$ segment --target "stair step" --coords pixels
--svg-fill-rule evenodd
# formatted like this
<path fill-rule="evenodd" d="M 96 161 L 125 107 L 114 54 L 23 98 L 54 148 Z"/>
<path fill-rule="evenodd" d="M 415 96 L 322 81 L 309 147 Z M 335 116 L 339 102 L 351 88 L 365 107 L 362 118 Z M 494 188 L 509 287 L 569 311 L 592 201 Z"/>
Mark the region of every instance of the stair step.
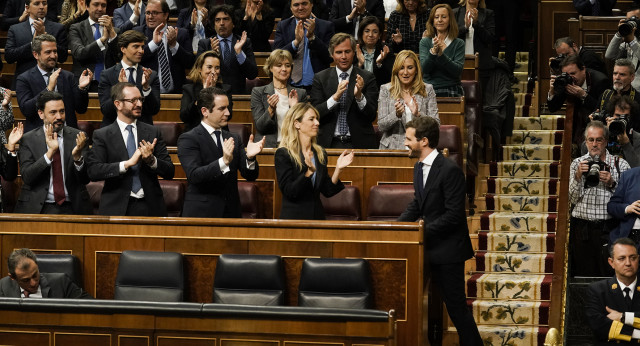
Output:
<path fill-rule="evenodd" d="M 491 194 L 496 194 L 519 195 L 523 194 L 534 195 L 557 195 L 558 179 L 536 178 L 487 178 L 487 192 Z"/>
<path fill-rule="evenodd" d="M 548 331 L 548 327 L 521 327 L 499 326 L 478 326 L 480 334 L 485 346 L 500 346 L 504 345 L 515 346 L 523 346 L 544 345 L 544 340 Z"/>
<path fill-rule="evenodd" d="M 542 144 L 547 145 L 558 145 L 562 144 L 563 131 L 545 130 L 514 130 L 511 136 L 507 138 L 506 143 L 512 145 L 519 145 L 523 144 L 536 145 Z"/>
<path fill-rule="evenodd" d="M 553 254 L 541 254 L 504 252 L 500 253 L 479 251 L 476 254 L 476 270 L 480 272 L 486 272 L 525 273 L 553 273 Z"/>
<path fill-rule="evenodd" d="M 562 147 L 558 145 L 502 145 L 503 159 L 504 161 L 515 160 L 530 160 L 534 161 L 541 160 L 548 160 L 559 161 L 561 157 L 561 151 Z"/>
<path fill-rule="evenodd" d="M 548 325 L 549 313 L 549 302 L 539 302 L 500 300 L 478 300 L 468 299 L 467 304 L 471 306 L 475 319 L 478 325 L 511 325 L 515 326 L 526 325 Z"/>
<path fill-rule="evenodd" d="M 501 232 L 538 232 L 540 233 L 555 232 L 557 214 L 549 213 L 525 213 L 503 212 L 486 212 L 481 217 L 481 230 Z"/>
<path fill-rule="evenodd" d="M 549 213 L 557 212 L 557 196 L 539 195 L 534 196 L 528 195 L 499 195 L 487 194 L 485 197 L 485 205 L 487 211 L 507 211 L 524 212 L 524 211 Z"/>
<path fill-rule="evenodd" d="M 548 301 L 550 298 L 552 275 L 509 273 L 475 273 L 467 282 L 467 298 L 490 299 L 503 299 L 533 301 Z"/>
<path fill-rule="evenodd" d="M 541 115 L 538 117 L 514 117 L 514 131 L 517 130 L 564 130 L 564 116 L 558 115 Z"/>
<path fill-rule="evenodd" d="M 539 252 L 548 252 L 555 250 L 555 234 L 551 233 L 523 233 L 495 232 L 482 231 L 478 233 L 478 249 L 489 251 L 498 251 Z"/>
<path fill-rule="evenodd" d="M 500 162 L 491 162 L 489 166 L 490 167 L 489 174 L 493 177 L 521 177 L 526 178 L 533 177 L 556 178 L 559 176 L 559 163 L 555 161 L 537 161 L 533 162 L 519 161 L 504 161 Z"/>

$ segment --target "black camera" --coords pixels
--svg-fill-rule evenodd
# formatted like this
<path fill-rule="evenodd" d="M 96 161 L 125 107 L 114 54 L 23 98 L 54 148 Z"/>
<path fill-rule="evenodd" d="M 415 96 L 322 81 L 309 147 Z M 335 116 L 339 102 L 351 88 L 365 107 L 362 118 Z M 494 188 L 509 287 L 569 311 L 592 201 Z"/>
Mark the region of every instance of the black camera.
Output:
<path fill-rule="evenodd" d="M 627 125 L 629 121 L 628 116 L 627 114 L 623 114 L 618 118 L 612 121 L 609 125 L 609 132 L 611 137 L 617 138 L 618 135 L 622 134 L 626 131 Z"/>
<path fill-rule="evenodd" d="M 637 16 L 632 16 L 619 25 L 618 29 L 618 33 L 623 37 L 627 36 L 632 33 L 633 29 L 638 27 L 640 24 L 640 20 Z"/>
<path fill-rule="evenodd" d="M 552 74 L 556 75 L 561 73 L 561 66 L 562 62 L 566 57 L 566 55 L 562 54 L 559 55 L 550 59 L 549 64 L 550 70 L 551 68 Z"/>
<path fill-rule="evenodd" d="M 587 163 L 589 167 L 588 171 L 582 174 L 585 176 L 585 186 L 586 188 L 590 187 L 594 187 L 598 185 L 600 180 L 599 175 L 600 171 L 609 171 L 610 169 L 608 165 L 600 160 L 599 156 L 595 156 L 590 158 Z"/>
<path fill-rule="evenodd" d="M 596 112 L 598 111 L 591 113 L 592 121 L 600 121 L 604 123 L 606 123 L 607 114 L 603 111 L 601 112 Z"/>
<path fill-rule="evenodd" d="M 568 73 L 564 72 L 557 76 L 556 76 L 553 84 L 554 90 L 557 94 L 563 93 L 565 90 L 567 85 L 570 85 L 574 83 L 574 79 Z"/>

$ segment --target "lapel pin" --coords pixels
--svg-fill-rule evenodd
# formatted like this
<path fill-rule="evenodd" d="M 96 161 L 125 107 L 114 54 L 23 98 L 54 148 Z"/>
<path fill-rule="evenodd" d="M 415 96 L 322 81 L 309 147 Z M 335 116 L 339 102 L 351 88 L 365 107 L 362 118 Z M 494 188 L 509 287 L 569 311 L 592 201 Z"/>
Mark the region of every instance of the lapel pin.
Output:
<path fill-rule="evenodd" d="M 611 288 L 614 290 L 617 289 L 618 286 L 617 283 L 613 283 L 615 284 L 612 284 Z"/>

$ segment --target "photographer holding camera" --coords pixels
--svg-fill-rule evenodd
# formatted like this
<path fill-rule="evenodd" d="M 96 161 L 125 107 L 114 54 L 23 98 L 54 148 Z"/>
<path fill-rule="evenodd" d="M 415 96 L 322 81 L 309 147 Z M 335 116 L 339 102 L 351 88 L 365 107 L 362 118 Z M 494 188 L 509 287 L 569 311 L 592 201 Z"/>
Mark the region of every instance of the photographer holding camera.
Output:
<path fill-rule="evenodd" d="M 600 72 L 586 68 L 578 55 L 573 55 L 565 58 L 560 65 L 561 69 L 560 73 L 555 72 L 551 76 L 549 93 L 547 100 L 547 104 L 549 111 L 554 112 L 560 110 L 565 101 L 568 97 L 572 99 L 574 104 L 573 128 L 574 134 L 573 139 L 575 144 L 580 144 L 583 140 L 583 130 L 588 118 L 588 115 L 595 111 L 598 105 L 598 98 L 610 85 L 607 76 Z"/>
<path fill-rule="evenodd" d="M 610 100 L 606 112 L 607 116 L 606 121 L 610 135 L 609 144 L 610 152 L 615 153 L 619 153 L 629 164 L 631 168 L 640 166 L 640 133 L 634 130 L 638 128 L 638 121 L 640 117 L 640 106 L 628 96 L 615 95 Z"/>
<path fill-rule="evenodd" d="M 632 62 L 633 70 L 635 76 L 640 77 L 639 72 L 640 45 L 636 36 L 639 34 L 638 27 L 640 23 L 640 8 L 635 4 L 626 14 L 626 19 L 621 19 L 618 27 L 618 31 L 614 36 L 610 42 L 605 53 L 605 58 L 607 59 L 616 60 L 622 58 L 627 58 Z M 640 89 L 640 78 L 634 78 L 632 85 L 636 89 Z"/>
<path fill-rule="evenodd" d="M 573 160 L 570 169 L 569 197 L 572 205 L 570 239 L 570 257 L 572 269 L 572 276 L 608 276 L 610 268 L 607 263 L 609 237 L 609 233 L 616 223 L 607 212 L 607 204 L 615 191 L 621 173 L 629 169 L 629 164 L 624 160 L 610 154 L 606 148 L 609 135 L 607 127 L 601 121 L 591 121 L 587 126 L 584 133 L 589 153 Z"/>
<path fill-rule="evenodd" d="M 606 75 L 607 74 L 604 62 L 594 51 L 586 49 L 583 47 L 579 47 L 571 37 L 564 37 L 557 39 L 554 46 L 557 54 L 557 56 L 553 58 L 550 64 L 551 69 L 554 70 L 556 65 L 558 70 L 563 59 L 570 56 L 578 55 L 586 68 L 598 71 Z"/>

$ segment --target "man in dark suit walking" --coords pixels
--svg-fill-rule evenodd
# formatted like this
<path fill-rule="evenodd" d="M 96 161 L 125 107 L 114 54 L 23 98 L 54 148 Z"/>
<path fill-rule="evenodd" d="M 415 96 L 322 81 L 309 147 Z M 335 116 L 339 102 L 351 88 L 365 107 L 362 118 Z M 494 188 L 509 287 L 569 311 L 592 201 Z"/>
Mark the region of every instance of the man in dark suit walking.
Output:
<path fill-rule="evenodd" d="M 589 284 L 588 294 L 585 300 L 585 312 L 588 322 L 596 337 L 597 345 L 616 345 L 620 343 L 636 343 L 640 338 L 640 288 L 637 275 L 638 267 L 638 254 L 635 242 L 628 238 L 619 238 L 610 246 L 608 262 L 615 272 L 615 276 Z"/>
<path fill-rule="evenodd" d="M 143 66 L 158 72 L 160 81 L 160 89 L 162 94 L 173 93 L 180 94 L 183 85 L 185 81 L 185 70 L 191 68 L 194 62 L 192 47 L 190 36 L 186 29 L 168 26 L 169 7 L 165 0 L 151 0 L 147 2 L 145 24 L 135 27 L 134 30 L 142 32 L 147 38 L 143 57 L 141 62 Z"/>
<path fill-rule="evenodd" d="M 311 0 L 291 0 L 292 17 L 281 20 L 276 28 L 274 48 L 287 50 L 292 54 L 294 61 L 291 77 L 293 86 L 300 87 L 309 91 L 313 82 L 314 74 L 328 68 L 332 62 L 332 58 L 328 51 L 328 45 L 334 34 L 334 27 L 333 23 L 312 16 L 313 5 Z"/>
<path fill-rule="evenodd" d="M 439 140 L 439 126 L 436 119 L 429 117 L 418 117 L 407 123 L 405 145 L 410 148 L 410 156 L 420 158 L 414 169 L 414 177 L 415 197 L 397 221 L 412 222 L 422 218 L 425 224 L 425 257 L 428 261 L 433 282 L 440 288 L 448 313 L 456 328 L 460 339 L 460 345 L 479 345 L 483 344 L 472 314 L 466 304 L 464 269 L 464 262 L 474 255 L 469 235 L 465 210 L 466 187 L 464 173 L 453 161 L 447 159 L 436 150 Z"/>
<path fill-rule="evenodd" d="M 40 116 L 36 105 L 39 94 L 43 91 L 56 91 L 63 95 L 65 110 L 66 125 L 77 129 L 76 113 L 84 114 L 88 107 L 88 87 L 93 77 L 93 73 L 88 69 L 82 72 L 78 81 L 71 72 L 56 67 L 57 63 L 58 53 L 55 36 L 44 34 L 35 37 L 31 45 L 32 54 L 38 64 L 17 77 L 16 84 L 16 95 L 20 109 L 25 118 L 25 133 L 41 126 L 43 122 Z"/>
<path fill-rule="evenodd" d="M 0 279 L 0 297 L 25 298 L 58 298 L 81 299 L 91 299 L 92 297 L 86 292 L 75 284 L 66 274 L 60 273 L 40 273 L 38 267 L 36 255 L 29 249 L 23 248 L 14 250 L 8 257 L 8 264 L 9 276 Z"/>
<path fill-rule="evenodd" d="M 119 29 L 123 32 L 130 30 L 137 26 L 145 25 L 145 17 L 146 5 L 140 0 L 130 0 L 125 3 L 119 8 L 115 9 L 113 17 L 113 23 L 115 27 Z"/>
<path fill-rule="evenodd" d="M 614 193 L 611 197 L 607 205 L 607 211 L 611 216 L 619 221 L 618 226 L 612 230 L 609 236 L 610 240 L 614 241 L 619 238 L 630 238 L 637 242 L 640 241 L 640 167 L 635 167 L 624 172 L 620 175 L 619 180 Z"/>
<path fill-rule="evenodd" d="M 352 36 L 344 33 L 337 33 L 330 41 L 329 50 L 337 67 L 331 67 L 316 74 L 313 80 L 313 87 L 310 93 L 311 102 L 320 113 L 320 131 L 317 143 L 326 148 L 340 148 L 373 149 L 378 147 L 377 139 L 372 124 L 377 114 L 378 88 L 373 74 L 352 64 L 355 56 L 356 43 Z"/>
<path fill-rule="evenodd" d="M 98 89 L 98 93 L 100 101 L 100 105 L 103 116 L 101 128 L 114 122 L 117 116 L 117 111 L 111 96 L 111 87 L 120 82 L 129 82 L 136 85 L 144 98 L 141 116 L 139 120 L 149 124 L 153 124 L 153 117 L 160 111 L 160 83 L 158 77 L 157 72 L 141 66 L 140 62 L 144 53 L 144 48 L 146 37 L 141 32 L 130 30 L 119 35 L 118 44 L 122 53 L 122 59 L 119 63 L 103 72 Z"/>
<path fill-rule="evenodd" d="M 76 129 L 64 125 L 65 119 L 65 107 L 62 94 L 45 90 L 38 97 L 37 103 L 38 113 L 44 122 L 44 126 L 39 127 L 25 134 L 20 142 L 19 152 L 20 168 L 23 184 L 15 209 L 15 213 L 42 214 L 92 214 L 92 208 L 86 185 L 89 181 L 85 159 L 88 148 L 86 134 Z"/>
<path fill-rule="evenodd" d="M 211 16 L 214 20 L 216 35 L 208 39 L 201 39 L 198 43 L 198 55 L 209 50 L 213 50 L 220 54 L 222 63 L 221 74 L 222 80 L 227 84 L 231 85 L 231 92 L 235 94 L 247 94 L 246 85 L 246 79 L 254 79 L 259 75 L 251 41 L 247 36 L 247 32 L 243 32 L 241 36 L 233 35 L 234 23 L 234 10 L 232 6 L 228 5 L 222 5 L 214 8 Z"/>
<path fill-rule="evenodd" d="M 132 83 L 117 83 L 111 90 L 113 101 L 117 110 L 117 118 L 115 122 L 94 132 L 93 137 L 93 146 L 88 159 L 88 174 L 92 181 L 105 180 L 98 211 L 100 215 L 152 216 L 167 216 L 167 211 L 158 177 L 173 179 L 175 169 L 159 130 L 153 126 L 137 120 L 141 116 L 143 100 L 139 89 Z"/>
<path fill-rule="evenodd" d="M 385 23 L 385 10 L 383 0 L 334 0 L 329 17 L 330 21 L 335 25 L 336 32 L 341 32 L 349 34 L 355 37 L 358 34 L 356 28 L 364 17 L 369 16 L 375 16 L 379 19 L 381 23 Z"/>
<path fill-rule="evenodd" d="M 245 180 L 254 181 L 258 176 L 258 164 L 255 156 L 262 151 L 264 144 L 264 138 L 258 142 L 253 142 L 253 135 L 251 135 L 245 151 L 238 136 L 228 131 L 223 129 L 227 124 L 230 113 L 228 109 L 229 101 L 225 91 L 218 88 L 205 88 L 200 91 L 197 102 L 202 115 L 202 120 L 200 125 L 181 135 L 178 140 L 178 155 L 185 172 L 188 182 L 182 216 L 189 217 L 241 217 L 241 208 L 237 185 L 238 169 Z"/>
<path fill-rule="evenodd" d="M 67 46 L 67 33 L 62 24 L 46 19 L 48 6 L 46 0 L 26 0 L 25 4 L 26 11 L 29 12 L 29 18 L 23 22 L 13 25 L 9 28 L 5 50 L 5 60 L 9 63 L 16 63 L 15 76 L 18 76 L 30 68 L 37 64 L 31 52 L 31 43 L 34 37 L 46 33 L 50 34 L 56 38 L 58 54 L 58 60 L 61 64 L 66 60 L 68 55 Z M 12 86 L 15 88 L 15 77 Z"/>
<path fill-rule="evenodd" d="M 88 68 L 94 71 L 94 80 L 90 86 L 90 92 L 96 92 L 102 71 L 112 66 L 118 61 L 117 52 L 117 42 L 116 38 L 120 30 L 113 27 L 112 18 L 106 15 L 107 0 L 88 0 L 87 9 L 89 14 L 88 18 L 78 23 L 71 25 L 69 32 L 69 46 L 73 59 L 73 72 L 77 79 L 84 70 Z"/>

